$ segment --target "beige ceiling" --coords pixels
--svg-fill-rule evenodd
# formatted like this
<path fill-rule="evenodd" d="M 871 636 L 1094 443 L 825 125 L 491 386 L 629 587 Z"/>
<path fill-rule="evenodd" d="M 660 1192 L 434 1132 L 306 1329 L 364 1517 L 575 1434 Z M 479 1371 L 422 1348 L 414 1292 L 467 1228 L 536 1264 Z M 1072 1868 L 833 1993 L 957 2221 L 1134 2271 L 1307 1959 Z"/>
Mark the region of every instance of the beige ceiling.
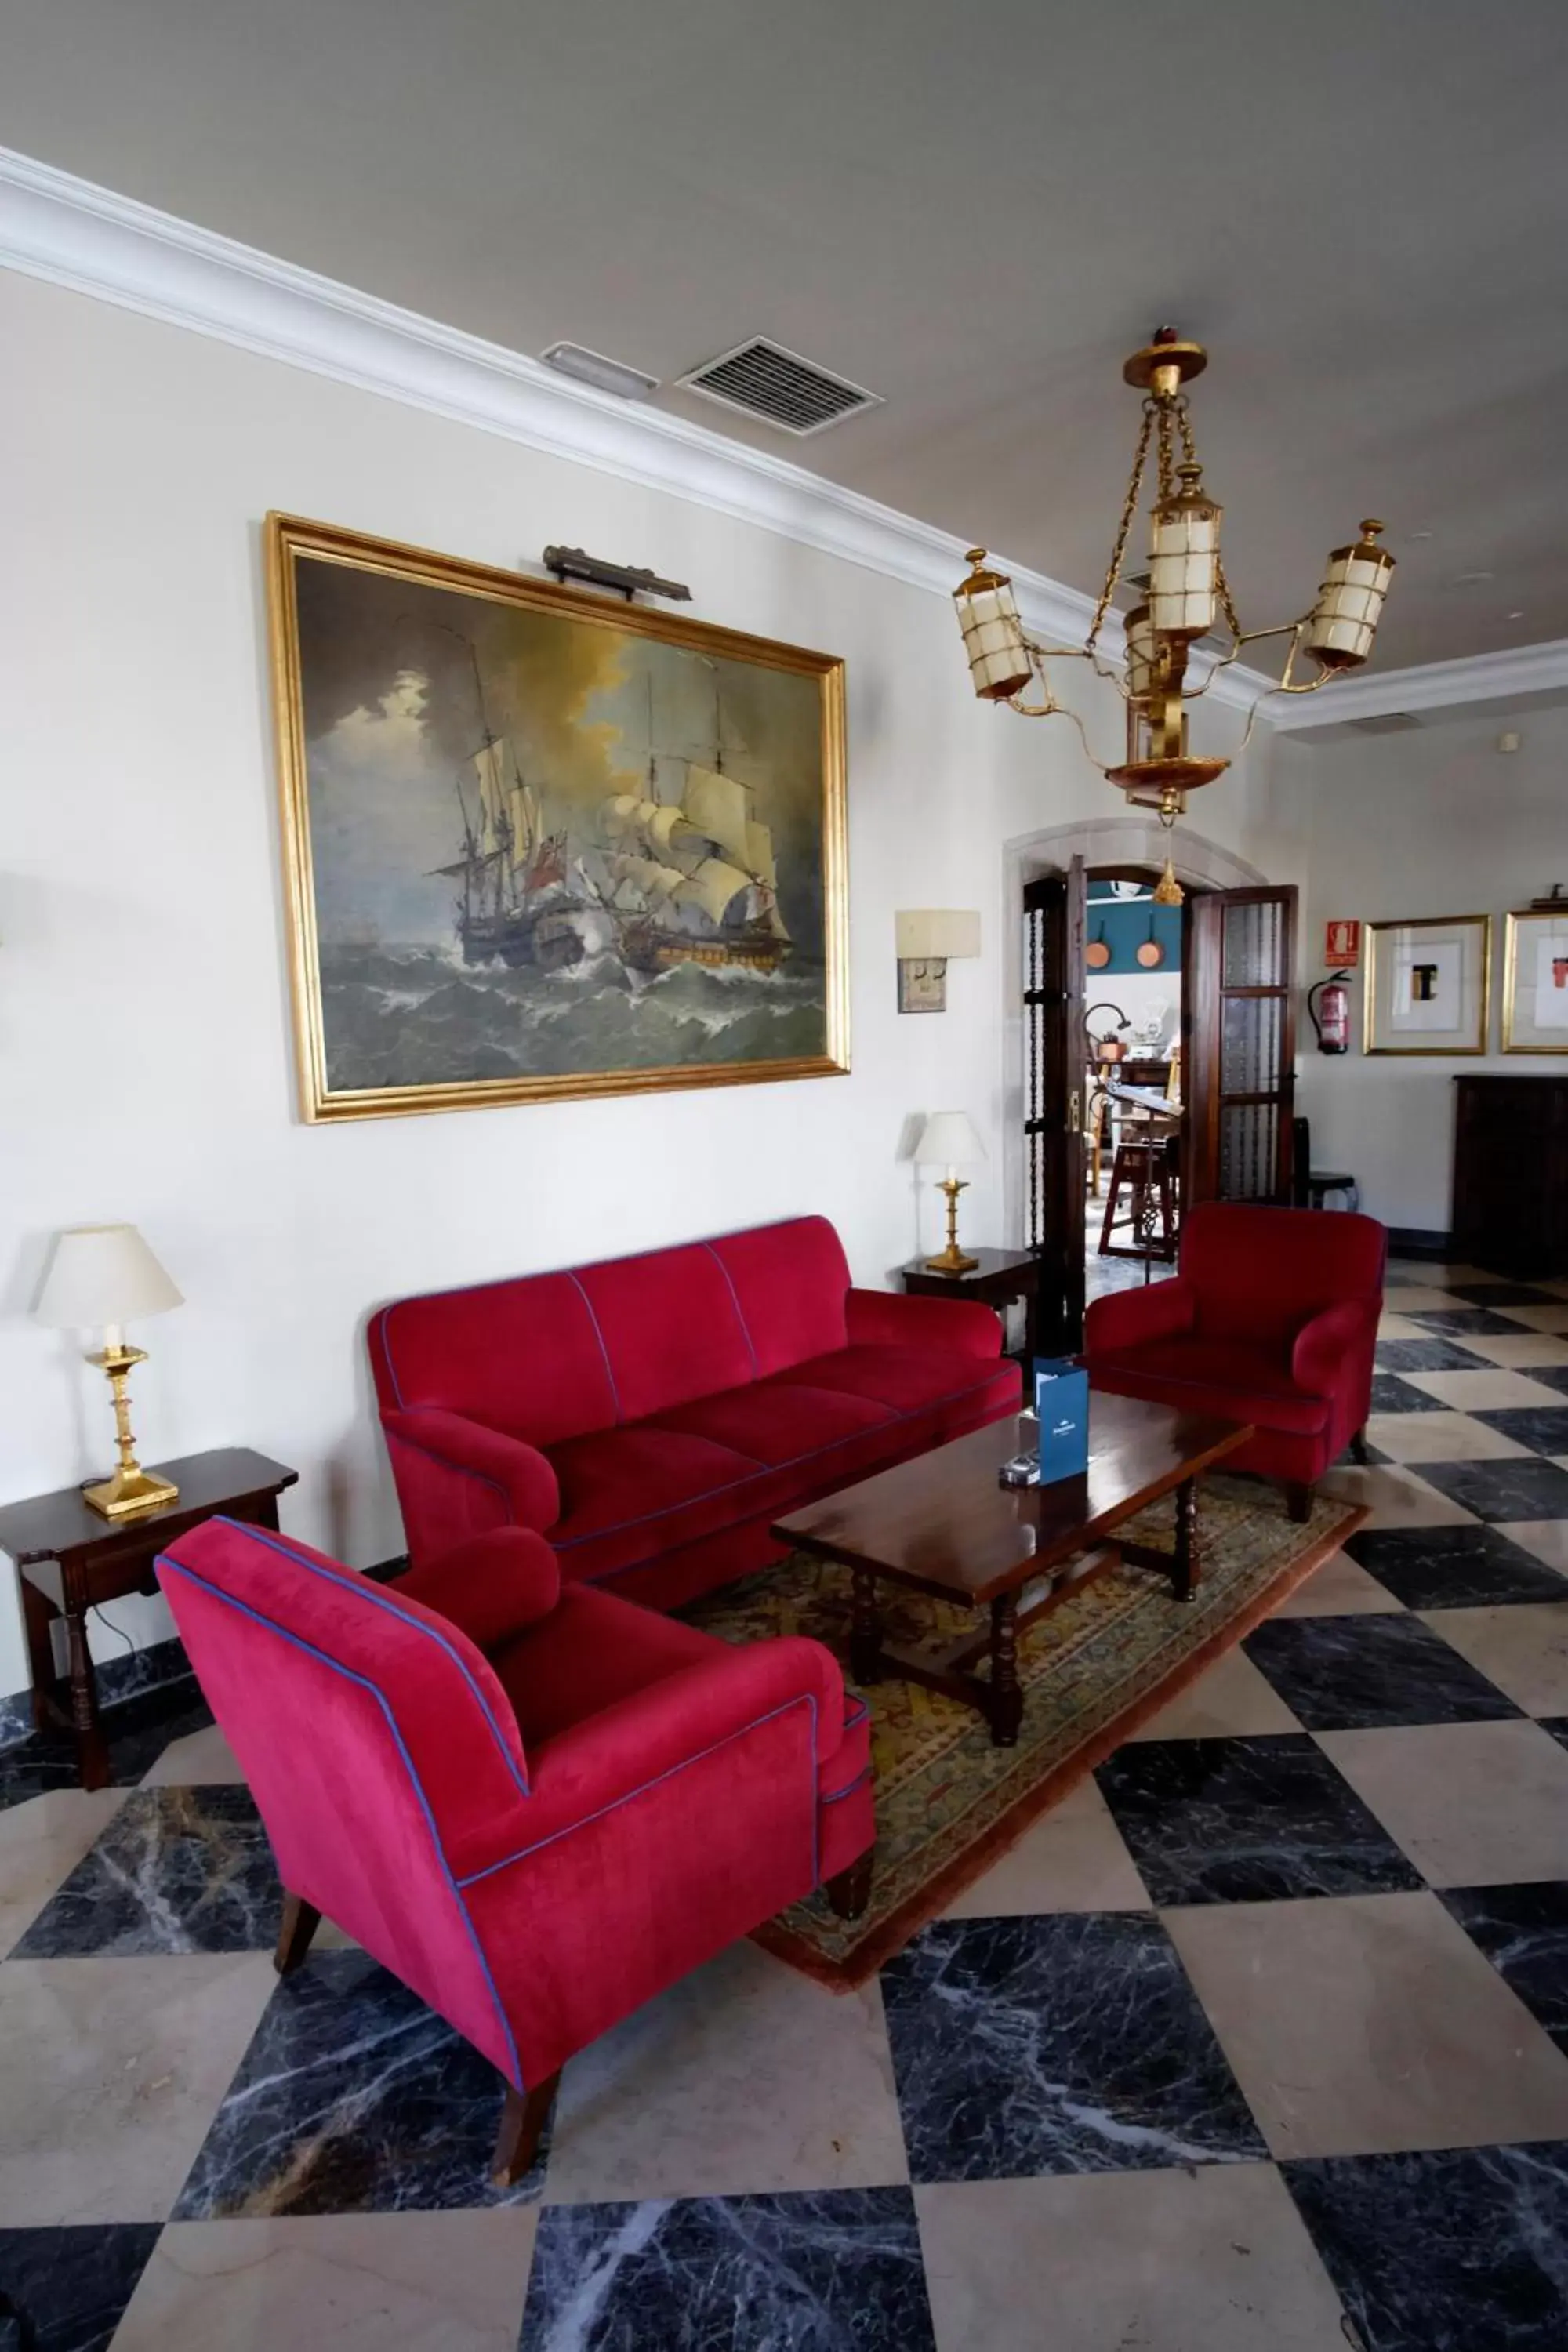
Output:
<path fill-rule="evenodd" d="M 1209 486 L 1226 502 L 1229 569 L 1248 623 L 1278 621 L 1310 602 L 1325 548 L 1374 511 L 1401 562 L 1380 659 L 1397 666 L 1568 636 L 1568 472 L 1559 415 L 1568 376 L 1563 257 L 1568 243 L 1568 6 L 1563 0 L 5 0 L 0 18 L 0 142 L 521 352 L 574 338 L 666 379 L 760 331 L 884 394 L 887 405 L 801 444 L 676 392 L 659 401 L 1089 591 L 1097 588 L 1138 419 L 1119 362 L 1163 319 L 1210 343 L 1214 360 L 1194 399 Z"/>

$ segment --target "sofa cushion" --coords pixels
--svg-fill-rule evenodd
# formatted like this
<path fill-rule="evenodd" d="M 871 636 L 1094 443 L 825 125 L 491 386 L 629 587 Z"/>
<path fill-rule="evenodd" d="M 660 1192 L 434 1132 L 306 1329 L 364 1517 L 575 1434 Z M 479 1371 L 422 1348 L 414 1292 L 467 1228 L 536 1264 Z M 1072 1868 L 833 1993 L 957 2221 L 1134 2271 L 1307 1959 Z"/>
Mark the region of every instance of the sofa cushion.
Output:
<path fill-rule="evenodd" d="M 1370 1218 L 1339 1213 L 1327 1223 L 1320 1213 L 1211 1202 L 1194 1205 L 1184 1221 L 1180 1260 L 1181 1278 L 1196 1296 L 1196 1330 L 1210 1340 L 1236 1339 L 1288 1351 L 1289 1339 L 1302 1324 L 1325 1307 L 1356 1297 L 1375 1300 L 1382 1289 L 1386 1243 L 1384 1229 Z"/>
<path fill-rule="evenodd" d="M 732 1282 L 711 1247 L 700 1243 L 584 1266 L 578 1276 L 604 1342 L 615 1396 L 615 1419 L 628 1424 L 694 1398 L 752 1381 L 755 1371 L 752 1349 L 742 1319 Z"/>
<path fill-rule="evenodd" d="M 747 1487 L 760 1488 L 771 1475 L 761 1462 L 702 1437 L 645 1423 L 579 1436 L 550 1450 L 560 1486 L 563 1513 L 548 1535 L 568 1576 L 584 1572 L 573 1557 L 577 1548 L 593 1543 L 595 1573 L 621 1561 L 642 1559 L 675 1544 L 689 1541 L 747 1513 Z"/>
<path fill-rule="evenodd" d="M 543 1448 L 584 1431 L 613 1425 L 618 1416 L 610 1364 L 592 1306 L 576 1274 L 563 1271 L 400 1300 L 373 1318 L 368 1341 L 382 1410 L 431 1407 L 447 1410 Z"/>
<path fill-rule="evenodd" d="M 1016 1368 L 995 1358 L 969 1357 L 941 1350 L 884 1346 L 844 1347 L 786 1370 L 762 1384 L 764 1390 L 785 1389 L 797 1385 L 858 1398 L 881 1404 L 904 1416 L 947 1402 L 970 1399 L 999 1381 L 1016 1393 Z"/>
<path fill-rule="evenodd" d="M 837 1231 L 824 1217 L 807 1217 L 718 1237 L 709 1246 L 731 1285 L 754 1360 L 750 1377 L 762 1377 L 844 1346 L 846 1338 L 846 1301 L 850 1285 L 847 1263 Z"/>
<path fill-rule="evenodd" d="M 1093 1387 L 1294 1434 L 1312 1435 L 1325 1428 L 1330 1409 L 1328 1401 L 1304 1393 L 1293 1385 L 1288 1362 L 1268 1349 L 1247 1346 L 1237 1339 L 1219 1340 L 1179 1334 L 1149 1342 L 1122 1356 L 1113 1353 L 1091 1357 L 1089 1369 Z"/>
<path fill-rule="evenodd" d="M 536 1757 L 542 1743 L 660 1679 L 708 1660 L 721 1645 L 713 1635 L 579 1583 L 568 1583 L 552 1614 L 493 1657 L 493 1666 L 530 1753 Z"/>
<path fill-rule="evenodd" d="M 893 1424 L 898 1416 L 891 1406 L 867 1397 L 808 1386 L 795 1380 L 773 1380 L 726 1391 L 655 1416 L 658 1426 L 707 1438 L 775 1466 L 829 1450 L 868 1430 Z"/>

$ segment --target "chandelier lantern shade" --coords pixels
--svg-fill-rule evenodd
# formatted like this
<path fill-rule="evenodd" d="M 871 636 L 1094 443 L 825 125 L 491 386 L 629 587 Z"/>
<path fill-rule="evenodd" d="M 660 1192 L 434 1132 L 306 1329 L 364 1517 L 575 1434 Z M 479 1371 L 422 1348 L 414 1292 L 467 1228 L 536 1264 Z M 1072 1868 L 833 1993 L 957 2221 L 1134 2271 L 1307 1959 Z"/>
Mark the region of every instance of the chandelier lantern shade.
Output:
<path fill-rule="evenodd" d="M 1307 630 L 1306 646 L 1323 667 L 1332 670 L 1359 667 L 1370 656 L 1395 560 L 1376 542 L 1384 524 L 1369 518 L 1361 525 L 1362 536 L 1355 543 L 1333 551 Z"/>
<path fill-rule="evenodd" d="M 1206 635 L 1213 627 L 1217 613 L 1220 506 L 1201 490 L 1201 467 L 1185 463 L 1176 469 L 1182 488 L 1158 501 L 1152 509 L 1148 601 L 1151 624 L 1156 633 L 1192 639 Z"/>
<path fill-rule="evenodd" d="M 1005 575 L 984 567 L 984 549 L 969 550 L 970 575 L 953 593 L 976 696 L 985 699 L 1006 700 L 1021 692 L 1030 682 L 1034 671 L 1011 582 Z"/>

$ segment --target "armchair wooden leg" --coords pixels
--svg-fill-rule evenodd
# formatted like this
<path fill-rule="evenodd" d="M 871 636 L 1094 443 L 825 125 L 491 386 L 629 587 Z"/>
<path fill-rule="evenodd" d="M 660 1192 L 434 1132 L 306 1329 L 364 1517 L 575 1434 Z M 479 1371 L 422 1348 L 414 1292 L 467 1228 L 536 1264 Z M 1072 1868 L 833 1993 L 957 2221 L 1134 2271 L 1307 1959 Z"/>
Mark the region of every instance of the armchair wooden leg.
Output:
<path fill-rule="evenodd" d="M 851 1866 L 824 1883 L 824 1891 L 831 1909 L 839 1917 L 853 1921 L 862 1916 L 868 1905 L 872 1879 L 874 1849 L 868 1848 Z"/>
<path fill-rule="evenodd" d="M 1295 1523 L 1301 1524 L 1310 1520 L 1314 1496 L 1314 1487 L 1311 1482 L 1288 1482 L 1286 1488 L 1289 1519 Z"/>
<path fill-rule="evenodd" d="M 280 1977 L 292 1972 L 305 1958 L 315 1930 L 321 1921 L 321 1912 L 296 1895 L 286 1891 L 279 1935 L 274 1956 L 274 1966 Z"/>
<path fill-rule="evenodd" d="M 498 2186 L 513 2186 L 523 2177 L 534 2161 L 540 2138 L 558 2089 L 562 2073 L 560 2069 L 525 2094 L 508 2084 L 490 2176 Z"/>
<path fill-rule="evenodd" d="M 1365 1426 L 1363 1426 L 1353 1434 L 1351 1441 L 1351 1450 L 1353 1461 L 1360 1465 L 1366 1465 L 1370 1460 Z"/>

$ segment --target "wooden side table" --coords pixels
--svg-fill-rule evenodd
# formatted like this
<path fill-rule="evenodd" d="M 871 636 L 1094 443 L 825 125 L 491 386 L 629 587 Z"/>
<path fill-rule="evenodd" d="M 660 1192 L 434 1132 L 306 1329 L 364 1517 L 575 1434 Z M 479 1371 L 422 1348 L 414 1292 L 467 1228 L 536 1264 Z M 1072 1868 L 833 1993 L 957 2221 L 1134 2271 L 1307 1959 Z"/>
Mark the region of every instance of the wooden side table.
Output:
<path fill-rule="evenodd" d="M 921 1258 L 907 1263 L 900 1270 L 903 1290 L 911 1295 L 962 1297 L 990 1306 L 999 1313 L 1008 1305 L 1020 1299 L 1026 1304 L 1026 1355 L 1033 1355 L 1036 1306 L 1038 1280 L 1038 1260 L 1032 1252 L 981 1248 L 971 1252 L 979 1262 L 973 1269 L 952 1275 L 931 1271 Z"/>
<path fill-rule="evenodd" d="M 108 1785 L 110 1767 L 86 1632 L 87 1609 L 130 1594 L 157 1591 L 153 1560 L 175 1538 L 217 1514 L 276 1530 L 279 1494 L 297 1482 L 298 1472 L 247 1449 L 219 1449 L 152 1466 L 180 1489 L 176 1502 L 136 1518 L 110 1521 L 89 1508 L 75 1486 L 0 1507 L 0 1549 L 10 1554 L 18 1568 L 32 1680 L 34 1723 L 40 1732 L 58 1725 L 74 1732 L 82 1787 L 91 1790 Z M 54 1659 L 50 1625 L 57 1616 L 66 1620 L 68 1648 L 68 1706 Z"/>

